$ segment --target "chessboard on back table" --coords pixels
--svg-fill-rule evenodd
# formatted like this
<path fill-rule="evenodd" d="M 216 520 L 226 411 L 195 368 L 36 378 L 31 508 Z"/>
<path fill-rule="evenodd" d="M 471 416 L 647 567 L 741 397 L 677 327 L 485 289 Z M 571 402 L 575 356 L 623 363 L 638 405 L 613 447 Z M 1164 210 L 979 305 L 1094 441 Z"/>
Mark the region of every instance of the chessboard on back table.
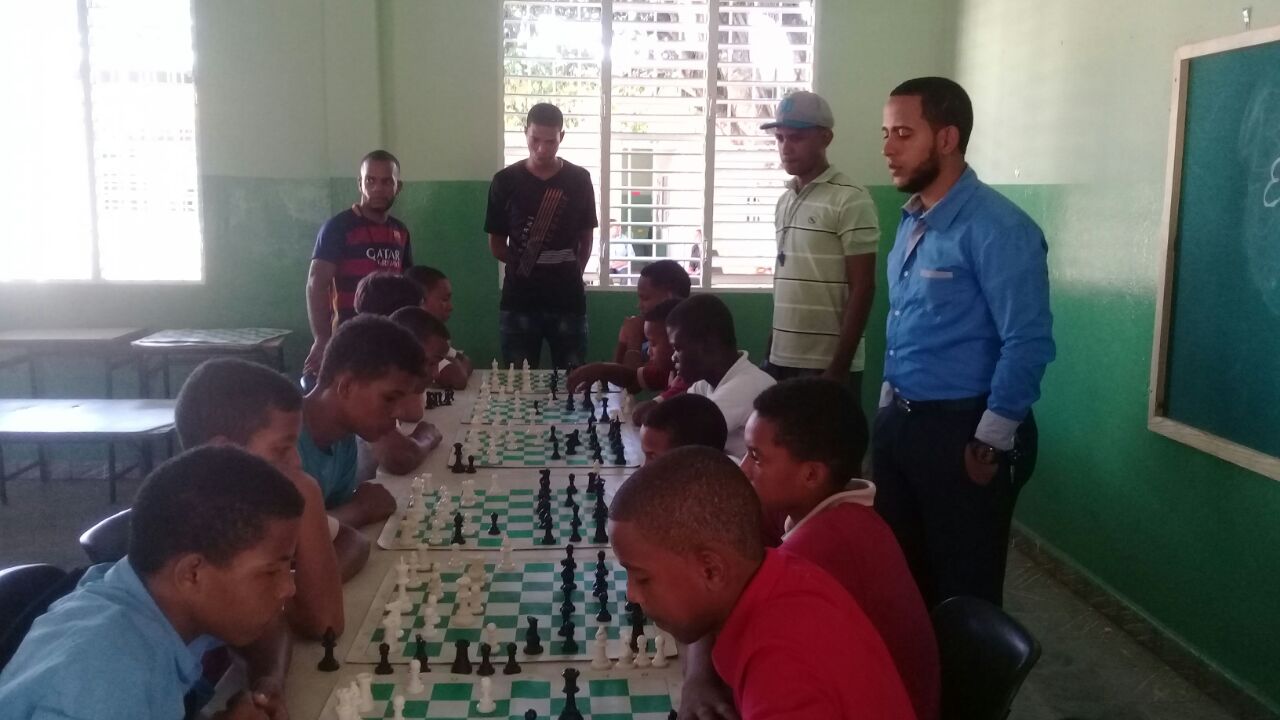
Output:
<path fill-rule="evenodd" d="M 625 419 L 629 416 L 627 395 L 601 394 L 577 396 L 540 397 L 533 395 L 512 394 L 482 396 L 476 399 L 471 412 L 462 422 L 469 424 L 488 425 L 533 424 L 538 425 L 574 425 L 605 421 L 616 411 Z"/>
<path fill-rule="evenodd" d="M 607 498 L 604 479 L 601 475 L 546 468 L 537 473 L 537 480 L 505 481 L 499 484 L 497 472 L 488 473 L 487 487 L 481 485 L 482 474 L 445 475 L 445 482 L 436 483 L 433 474 L 422 475 L 414 479 L 408 492 L 398 500 L 399 510 L 387 519 L 377 540 L 379 547 L 390 550 L 418 549 L 422 544 L 444 550 L 455 541 L 455 517 L 462 514 L 461 543 L 464 549 L 498 551 L 507 543 L 512 550 L 544 549 L 574 544 L 583 547 L 604 547 L 608 545 L 607 531 L 603 528 L 607 517 Z M 579 523 L 575 540 L 574 529 L 575 507 Z"/>
<path fill-rule="evenodd" d="M 563 398 L 567 373 L 563 370 L 528 370 L 529 382 L 527 386 L 524 381 L 524 370 L 518 368 L 512 369 L 492 369 L 475 372 L 476 388 L 496 393 L 500 388 L 509 393 L 543 396 L 550 396 L 553 390 Z M 609 384 L 606 391 L 613 393 L 621 392 L 622 388 Z M 602 386 L 595 384 L 591 388 L 594 393 Z"/>
<path fill-rule="evenodd" d="M 343 694 L 358 704 L 362 683 L 367 685 L 370 702 L 364 710 L 357 708 L 356 717 L 366 720 L 396 717 L 396 696 L 403 698 L 400 714 L 407 720 L 525 720 L 530 710 L 538 720 L 554 720 L 564 711 L 568 700 L 568 679 L 558 664 L 539 664 L 522 667 L 519 674 L 505 675 L 500 671 L 489 676 L 489 693 L 494 705 L 490 712 L 481 711 L 482 677 L 474 674 L 466 675 L 435 671 L 419 675 L 419 687 L 415 687 L 404 668 L 398 668 L 393 675 L 344 674 L 328 698 L 320 716 L 321 720 L 344 720 L 338 711 Z M 667 720 L 679 704 L 681 681 L 675 663 L 664 669 L 601 670 L 583 669 L 573 679 L 575 708 L 583 717 L 615 720 Z"/>
<path fill-rule="evenodd" d="M 467 471 L 473 464 L 477 467 L 519 468 L 565 467 L 588 468 L 599 462 L 602 467 L 624 468 L 640 466 L 643 455 L 636 430 L 619 420 L 606 424 L 566 425 L 490 426 L 472 425 L 459 430 L 452 450 L 451 471 L 457 474 Z M 592 437 L 599 445 L 599 452 L 592 448 Z M 578 438 L 577 444 L 571 438 Z"/>
<path fill-rule="evenodd" d="M 510 655 L 512 643 L 517 662 L 591 661 L 595 656 L 598 630 L 605 629 L 604 655 L 613 659 L 631 653 L 631 643 L 645 634 L 646 657 L 656 657 L 660 644 L 664 658 L 676 657 L 678 650 L 673 639 L 647 622 L 637 605 L 625 602 L 626 572 L 608 550 L 538 551 L 510 554 L 508 567 L 491 554 L 475 554 L 451 545 L 451 549 L 404 553 L 383 578 L 347 655 L 346 662 L 381 663 L 381 645 L 388 645 L 387 662 L 402 665 L 426 655 L 428 667 L 449 667 L 461 653 L 477 664 L 481 659 L 481 644 L 487 645 L 493 662 L 500 665 Z M 473 614 L 462 611 L 467 593 L 480 605 Z M 389 626 L 387 617 L 394 613 L 400 617 Z M 567 592 L 564 581 L 571 576 L 573 584 Z M 433 571 L 423 570 L 429 562 L 435 565 Z M 387 631 L 400 625 L 393 638 Z M 566 568 L 565 562 L 571 557 L 575 565 Z"/>

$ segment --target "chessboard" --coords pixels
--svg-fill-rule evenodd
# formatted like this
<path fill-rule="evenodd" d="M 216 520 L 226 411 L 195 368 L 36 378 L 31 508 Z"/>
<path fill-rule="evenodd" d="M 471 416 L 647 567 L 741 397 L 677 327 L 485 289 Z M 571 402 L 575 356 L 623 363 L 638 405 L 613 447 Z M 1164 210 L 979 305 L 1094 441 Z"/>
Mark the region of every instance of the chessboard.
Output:
<path fill-rule="evenodd" d="M 511 394 L 536 395 L 548 397 L 556 392 L 563 399 L 567 374 L 563 369 L 545 370 L 525 370 L 520 368 L 498 369 L 495 364 L 490 370 L 475 372 L 475 379 L 479 381 L 476 386 L 481 393 L 486 391 L 496 394 L 501 391 Z M 609 384 L 607 391 L 613 393 L 621 392 L 622 388 Z M 527 373 L 528 382 L 524 381 Z"/>
<path fill-rule="evenodd" d="M 598 462 L 602 467 L 638 467 L 644 458 L 635 429 L 616 421 L 608 425 L 593 424 L 565 426 L 489 426 L 473 425 L 459 431 L 454 444 L 454 457 L 449 469 L 456 473 L 468 471 L 473 457 L 475 467 L 520 468 L 568 467 L 591 468 Z M 599 444 L 599 456 L 593 448 L 593 444 Z M 572 442 L 573 436 L 579 439 L 577 443 Z"/>
<path fill-rule="evenodd" d="M 464 478 L 451 488 L 434 483 L 430 474 L 415 478 L 398 511 L 388 518 L 377 540 L 379 547 L 391 550 L 414 550 L 423 546 L 444 549 L 455 541 L 455 516 L 462 515 L 459 535 L 463 549 L 497 551 L 505 546 L 515 550 L 545 549 L 573 544 L 583 547 L 603 547 L 609 545 L 606 532 L 607 508 L 603 479 L 595 473 L 557 473 L 553 486 L 551 469 L 541 469 L 536 487 L 526 481 L 523 488 L 508 482 L 499 485 L 496 472 L 490 474 L 487 488 L 476 488 L 476 475 L 448 476 Z"/>
<path fill-rule="evenodd" d="M 456 663 L 462 656 L 473 662 L 504 662 L 596 661 L 603 657 L 639 661 L 639 643 L 633 651 L 630 643 L 645 634 L 646 659 L 675 657 L 678 650 L 674 639 L 647 623 L 639 606 L 625 601 L 626 571 L 609 552 L 571 549 L 491 556 L 469 555 L 455 544 L 448 551 L 406 552 L 384 577 L 346 658 L 347 662 L 382 663 L 385 643 L 385 664 L 406 664 L 415 659 L 433 669 L 438 663 Z"/>
<path fill-rule="evenodd" d="M 500 671 L 491 676 L 463 675 L 435 671 L 412 678 L 406 670 L 392 675 L 360 674 L 334 688 L 321 713 L 321 720 L 372 720 L 376 718 L 403 718 L 407 720 L 511 720 L 552 720 L 565 710 L 570 694 L 566 692 L 572 683 L 573 704 L 582 717 L 616 720 L 667 720 L 680 703 L 678 674 L 656 670 L 584 670 L 570 678 L 548 665 L 544 673 L 540 668 L 523 668 L 519 674 L 505 675 Z M 480 708 L 485 701 L 493 703 L 491 707 Z"/>
<path fill-rule="evenodd" d="M 614 413 L 620 413 L 624 419 L 630 416 L 627 395 L 599 394 L 593 397 L 586 393 L 582 397 L 564 396 L 556 400 L 530 395 L 483 395 L 475 401 L 471 414 L 462 421 L 468 424 L 499 425 L 573 425 L 606 420 Z"/>

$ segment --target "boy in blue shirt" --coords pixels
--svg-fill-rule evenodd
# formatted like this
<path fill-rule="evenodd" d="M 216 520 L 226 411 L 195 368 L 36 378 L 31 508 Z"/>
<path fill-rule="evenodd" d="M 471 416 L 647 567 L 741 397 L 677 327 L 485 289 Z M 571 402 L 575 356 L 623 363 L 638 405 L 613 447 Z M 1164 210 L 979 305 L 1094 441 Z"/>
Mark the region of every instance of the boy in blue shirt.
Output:
<path fill-rule="evenodd" d="M 292 483 L 268 463 L 237 448 L 205 447 L 186 452 L 158 467 L 139 489 L 132 512 L 129 555 L 116 563 L 92 568 L 78 588 L 37 619 L 0 678 L 0 703 L 6 717 L 18 720 L 168 720 L 184 716 L 184 696 L 200 678 L 203 653 L 222 644 L 246 647 L 276 623 L 282 604 L 295 594 L 291 568 L 304 501 Z M 217 717 L 226 720 L 268 719 L 285 716 L 279 699 L 260 692 L 238 694 Z"/>
<path fill-rule="evenodd" d="M 297 444 L 304 471 L 319 482 L 329 513 L 343 524 L 357 528 L 384 520 L 396 510 L 395 500 L 382 485 L 367 481 L 361 482 L 357 474 L 357 437 L 374 444 L 389 433 L 398 432 L 397 421 L 416 422 L 422 418 L 423 406 L 421 393 L 426 383 L 426 357 L 421 344 L 411 333 L 383 316 L 361 315 L 341 325 L 327 346 L 315 389 L 303 399 L 303 425 Z"/>

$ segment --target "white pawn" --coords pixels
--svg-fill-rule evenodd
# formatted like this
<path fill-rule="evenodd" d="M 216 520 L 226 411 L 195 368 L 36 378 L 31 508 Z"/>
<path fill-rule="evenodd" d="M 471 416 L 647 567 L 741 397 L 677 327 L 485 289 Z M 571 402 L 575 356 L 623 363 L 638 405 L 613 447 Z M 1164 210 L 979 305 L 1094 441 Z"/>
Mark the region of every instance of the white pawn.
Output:
<path fill-rule="evenodd" d="M 367 672 L 357 674 L 357 679 L 359 696 L 357 706 L 361 713 L 368 713 L 373 711 L 374 707 L 374 701 L 372 693 L 372 684 L 373 678 L 372 674 Z"/>
<path fill-rule="evenodd" d="M 448 562 L 450 567 L 454 568 L 458 567 L 461 561 L 460 556 L 459 546 L 455 544 L 450 544 L 449 560 Z"/>
<path fill-rule="evenodd" d="M 488 677 L 482 677 L 480 681 L 480 697 L 477 703 L 477 710 L 483 714 L 489 714 L 494 712 L 497 706 L 493 698 L 492 687 L 492 680 Z"/>
<path fill-rule="evenodd" d="M 668 666 L 668 661 L 665 648 L 666 642 L 665 634 L 659 632 L 654 640 L 655 652 L 652 662 L 652 666 L 656 668 L 664 668 Z"/>
<path fill-rule="evenodd" d="M 404 715 L 404 710 L 406 703 L 406 698 L 402 695 L 395 695 L 392 701 L 393 712 L 392 720 L 405 720 Z"/>
<path fill-rule="evenodd" d="M 384 641 L 390 643 L 399 641 L 399 635 L 402 627 L 400 611 L 390 612 L 383 618 L 382 623 L 384 630 Z"/>
<path fill-rule="evenodd" d="M 516 568 L 512 560 L 512 551 L 511 542 L 509 536 L 504 536 L 500 551 L 501 554 L 498 569 L 504 571 L 511 571 Z"/>
<path fill-rule="evenodd" d="M 607 652 L 608 635 L 607 628 L 601 624 L 597 630 L 592 647 L 592 653 L 591 667 L 597 669 L 608 669 L 611 664 Z"/>
<path fill-rule="evenodd" d="M 358 708 L 355 705 L 355 700 L 348 688 L 339 688 L 337 691 L 338 703 L 335 709 L 337 720 L 360 720 Z"/>
<path fill-rule="evenodd" d="M 498 483 L 498 477 L 497 473 L 491 473 L 490 484 L 488 491 L 488 495 L 495 496 L 500 494 L 500 489 Z"/>
<path fill-rule="evenodd" d="M 633 667 L 633 655 L 628 642 L 626 642 L 625 633 L 620 644 L 621 646 L 618 660 L 615 666 L 616 669 L 629 669 Z"/>
<path fill-rule="evenodd" d="M 409 553 L 408 564 L 409 570 L 407 587 L 412 588 L 419 588 L 423 585 L 420 573 L 420 565 L 417 553 Z"/>
<path fill-rule="evenodd" d="M 634 661 L 635 668 L 646 668 L 650 666 L 651 662 L 647 652 L 647 646 L 648 640 L 644 634 L 637 635 L 637 654 Z"/>
<path fill-rule="evenodd" d="M 409 663 L 408 680 L 407 690 L 412 694 L 417 694 L 422 693 L 425 689 L 421 679 L 421 671 L 420 662 L 416 659 L 411 659 Z"/>
<path fill-rule="evenodd" d="M 499 648 L 497 640 L 497 628 L 496 623 L 491 622 L 484 627 L 484 640 L 490 647 L 495 649 Z"/>

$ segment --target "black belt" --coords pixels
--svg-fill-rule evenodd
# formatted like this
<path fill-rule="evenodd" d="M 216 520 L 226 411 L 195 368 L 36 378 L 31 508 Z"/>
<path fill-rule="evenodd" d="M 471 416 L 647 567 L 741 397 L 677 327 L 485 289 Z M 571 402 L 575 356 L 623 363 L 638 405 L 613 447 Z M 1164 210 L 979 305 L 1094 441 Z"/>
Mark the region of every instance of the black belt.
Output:
<path fill-rule="evenodd" d="M 985 410 L 987 406 L 987 396 L 980 396 L 956 399 L 920 401 L 908 399 L 895 392 L 893 396 L 893 403 L 900 409 L 908 414 L 924 412 L 970 412 L 978 410 Z"/>

